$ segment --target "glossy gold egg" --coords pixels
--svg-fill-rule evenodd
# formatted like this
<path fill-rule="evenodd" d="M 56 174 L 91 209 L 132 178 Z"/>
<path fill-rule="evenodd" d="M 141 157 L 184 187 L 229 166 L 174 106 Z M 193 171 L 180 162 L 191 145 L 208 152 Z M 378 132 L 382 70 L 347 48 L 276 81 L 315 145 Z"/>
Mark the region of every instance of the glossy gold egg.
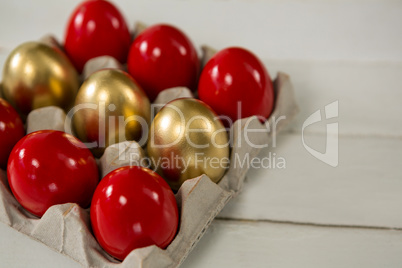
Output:
<path fill-rule="evenodd" d="M 134 140 L 139 141 L 144 144 L 147 138 L 150 119 L 150 103 L 147 97 L 143 91 L 133 78 L 128 74 L 122 71 L 115 69 L 105 69 L 96 72 L 89 76 L 87 80 L 83 83 L 77 95 L 74 108 L 73 121 L 74 128 L 79 139 L 88 144 L 87 145 L 97 157 L 101 156 L 107 146 L 117 143 L 129 140 Z"/>
<path fill-rule="evenodd" d="M 78 74 L 65 54 L 59 50 L 39 42 L 27 42 L 14 49 L 8 57 L 5 63 L 3 71 L 3 94 L 5 99 L 12 104 L 24 119 L 31 110 L 47 106 L 59 106 L 67 111 L 72 107 L 74 100 L 79 88 L 79 79 Z"/>
<path fill-rule="evenodd" d="M 151 125 L 147 147 L 149 157 L 153 167 L 169 184 L 173 190 L 178 190 L 184 181 L 205 174 L 214 182 L 218 182 L 222 177 L 229 164 L 229 145 L 228 136 L 226 130 L 217 116 L 210 107 L 201 101 L 190 98 L 175 100 L 167 104 L 156 116 Z"/>

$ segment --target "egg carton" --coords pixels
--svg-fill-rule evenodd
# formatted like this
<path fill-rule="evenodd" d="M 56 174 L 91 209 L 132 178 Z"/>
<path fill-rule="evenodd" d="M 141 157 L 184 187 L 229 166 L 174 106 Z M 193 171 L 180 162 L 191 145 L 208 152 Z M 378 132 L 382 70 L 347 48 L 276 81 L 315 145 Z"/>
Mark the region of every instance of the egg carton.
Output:
<path fill-rule="evenodd" d="M 232 160 L 230 166 L 218 184 L 214 183 L 205 175 L 186 181 L 175 195 L 180 214 L 180 221 L 178 233 L 169 246 L 165 249 L 151 246 L 134 250 L 127 256 L 123 262 L 119 262 L 105 252 L 97 242 L 91 232 L 89 209 L 84 209 L 75 204 L 71 203 L 53 206 L 47 210 L 41 219 L 35 217 L 22 208 L 10 191 L 5 171 L 0 169 L 0 221 L 8 225 L 22 233 L 73 259 L 85 267 L 178 267 L 185 259 L 201 238 L 213 220 L 228 202 L 238 194 L 243 187 L 248 167 L 241 167 Z M 242 159 L 248 154 L 249 159 L 257 157 L 260 149 L 252 146 L 245 140 L 244 131 L 245 127 L 255 130 L 267 130 L 266 124 L 271 127 L 270 132 L 248 132 L 248 140 L 255 145 L 263 145 L 270 144 L 274 136 L 278 134 L 294 117 L 298 112 L 292 85 L 287 74 L 279 72 L 274 82 L 274 87 L 276 100 L 273 112 L 264 126 L 257 118 L 253 117 L 237 120 L 230 130 L 234 141 L 231 151 L 231 160 L 236 155 Z M 125 142 L 109 146 L 102 157 L 97 160 L 102 178 L 111 171 L 120 167 L 128 165 L 136 160 L 140 161 L 145 155 L 143 149 L 135 142 Z M 51 129 L 64 131 L 64 123 L 67 117 L 62 109 L 55 107 L 47 107 L 32 111 L 27 118 L 27 133 L 45 129 Z M 111 57 L 99 57 L 89 61 L 84 69 L 83 78 L 87 77 L 90 73 L 103 68 L 125 68 Z M 183 97 L 192 97 L 193 93 L 188 89 L 180 87 L 166 90 L 159 94 L 154 103 L 163 104 L 175 99 Z M 203 58 L 203 64 L 214 54 L 214 50 L 203 46 Z M 45 41 L 57 46 L 56 40 L 50 36 Z M 137 156 L 134 160 L 131 155 Z"/>

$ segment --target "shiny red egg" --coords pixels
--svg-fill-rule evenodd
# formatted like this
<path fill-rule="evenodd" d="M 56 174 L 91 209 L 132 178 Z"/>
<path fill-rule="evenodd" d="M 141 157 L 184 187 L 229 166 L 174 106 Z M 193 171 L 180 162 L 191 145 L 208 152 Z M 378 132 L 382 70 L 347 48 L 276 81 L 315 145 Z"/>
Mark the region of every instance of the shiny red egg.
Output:
<path fill-rule="evenodd" d="M 19 203 L 28 211 L 37 216 L 41 217 L 50 206 L 67 203 L 76 203 L 84 208 L 89 207 L 94 192 L 99 181 L 98 170 L 94 157 L 81 141 L 70 135 L 63 132 L 51 130 L 44 130 L 31 133 L 18 142 L 12 151 L 9 158 L 7 172 L 9 184 L 13 194 Z"/>
<path fill-rule="evenodd" d="M 229 125 L 239 119 L 256 115 L 263 123 L 270 115 L 274 106 L 274 90 L 272 81 L 263 63 L 252 53 L 244 48 L 232 47 L 220 51 L 210 59 L 204 68 L 201 74 L 198 87 L 199 98 L 210 106 L 216 112 L 220 115 L 228 117 L 230 119 L 221 118 L 225 125 Z"/>
<path fill-rule="evenodd" d="M 15 145 L 25 134 L 24 126 L 20 117 L 13 107 L 6 101 L 0 97 L 0 168 L 6 169 L 9 155 Z"/>
<path fill-rule="evenodd" d="M 181 31 L 173 26 L 162 24 L 157 24 L 146 29 L 137 36 L 131 46 L 128 58 L 128 68 L 129 72 L 145 91 L 152 102 L 161 91 L 172 87 L 181 86 L 187 87 L 193 90 L 196 88 L 200 64 L 198 56 L 195 47 L 186 35 Z"/>
<path fill-rule="evenodd" d="M 67 25 L 64 48 L 70 59 L 79 72 L 82 72 L 84 66 L 87 61 L 95 57 L 107 55 L 115 58 L 122 63 L 126 62 L 127 56 L 131 42 L 131 36 L 125 20 L 120 12 L 111 2 L 102 0 L 87 0 L 78 5 L 72 14 Z"/>
<path fill-rule="evenodd" d="M 130 167 L 128 166 L 114 170 L 103 178 L 96 190 L 92 202 L 90 212 L 92 227 L 94 234 L 102 248 L 111 255 L 118 259 L 122 260 L 134 249 L 148 246 L 155 245 L 161 248 L 166 248 L 174 238 L 177 231 L 179 219 L 178 210 L 174 194 L 165 181 L 156 173 L 146 168 L 135 166 Z"/>

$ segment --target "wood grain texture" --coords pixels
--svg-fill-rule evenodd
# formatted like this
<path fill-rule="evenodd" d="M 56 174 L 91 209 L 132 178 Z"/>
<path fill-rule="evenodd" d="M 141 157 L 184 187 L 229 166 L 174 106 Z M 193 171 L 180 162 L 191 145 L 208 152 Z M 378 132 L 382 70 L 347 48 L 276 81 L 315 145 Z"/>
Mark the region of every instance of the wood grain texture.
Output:
<path fill-rule="evenodd" d="M 328 228 L 256 222 L 231 222 L 215 220 L 199 244 L 184 263 L 183 268 L 214 267 L 273 267 L 277 268 L 294 267 L 318 267 L 335 268 L 340 267 L 344 268 L 367 267 L 400 267 L 402 262 L 400 251 L 402 247 L 402 232 L 396 231 L 338 228 Z"/>
<path fill-rule="evenodd" d="M 367 229 L 318 227 L 314 226 L 302 226 L 290 224 L 280 224 L 260 222 L 244 222 L 215 220 L 203 238 L 181 267 L 187 268 L 210 267 L 274 267 L 278 268 L 293 267 L 354 267 L 399 267 L 402 262 L 400 251 L 402 247 L 402 231 Z M 2 237 L 0 244 L 1 267 L 58 267 L 81 267 L 72 260 L 21 234 L 7 226 L 0 224 L 0 233 Z"/>
<path fill-rule="evenodd" d="M 73 260 L 57 252 L 52 250 L 40 242 L 36 241 L 4 224 L 0 223 L 0 267 L 28 267 L 35 268 L 35 267 L 42 268 L 44 267 L 77 268 L 81 266 Z"/>
<path fill-rule="evenodd" d="M 289 74 L 293 83 L 301 111 L 295 123 L 291 128 L 294 132 L 301 133 L 303 124 L 307 117 L 319 109 L 323 110 L 326 105 L 339 100 L 339 133 L 343 136 L 370 136 L 398 138 L 402 138 L 402 122 L 400 101 L 402 97 L 402 62 L 358 62 L 354 61 L 292 60 L 268 60 L 263 61 L 273 77 L 278 70 L 283 71 Z M 326 134 L 326 121 L 306 127 L 305 132 L 315 134 L 319 133 Z"/>
<path fill-rule="evenodd" d="M 242 193 L 228 204 L 221 213 L 219 217 L 242 219 L 265 219 L 283 221 L 316 223 L 321 224 L 392 227 L 402 228 L 402 215 L 401 211 L 402 197 L 402 180 L 400 164 L 402 157 L 402 140 L 394 139 L 351 137 L 339 137 L 339 167 L 333 168 L 310 155 L 303 146 L 300 135 L 288 134 L 278 138 L 277 147 L 272 150 L 265 149 L 260 153 L 260 157 L 269 157 L 278 159 L 282 156 L 286 161 L 286 168 L 257 168 L 250 170 Z M 325 148 L 326 137 L 320 135 L 306 137 L 305 142 L 311 147 L 321 151 Z"/>

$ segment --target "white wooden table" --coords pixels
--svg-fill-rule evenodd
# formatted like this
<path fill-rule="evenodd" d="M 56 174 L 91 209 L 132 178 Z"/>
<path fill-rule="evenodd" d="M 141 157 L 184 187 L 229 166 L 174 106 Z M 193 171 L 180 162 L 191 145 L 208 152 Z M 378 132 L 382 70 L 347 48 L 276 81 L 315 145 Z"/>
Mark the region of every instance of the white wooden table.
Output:
<path fill-rule="evenodd" d="M 273 77 L 279 69 L 291 75 L 301 112 L 294 124 L 278 139 L 277 148 L 262 151 L 261 158 L 270 152 L 286 159 L 286 168 L 254 169 L 249 172 L 244 191 L 224 209 L 182 267 L 402 267 L 402 23 L 402 2 L 377 0 L 369 1 L 354 0 L 347 2 L 311 0 L 305 1 L 220 0 L 214 1 L 148 0 L 115 0 L 132 26 L 137 19 L 147 23 L 167 22 L 178 26 L 185 31 L 197 45 L 206 44 L 219 49 L 234 45 L 249 48 L 263 59 Z M 3 0 L 0 4 L 0 66 L 13 47 L 27 40 L 35 40 L 48 32 L 62 38 L 68 16 L 79 1 L 21 0 L 17 1 Z M 0 224 L 0 267 L 80 267 L 77 263 L 20 234 L 7 226 Z M 301 133 L 303 123 L 309 115 L 335 101 L 339 101 L 339 117 L 316 123 L 306 128 L 304 132 L 305 144 L 323 153 L 327 141 L 339 141 L 339 163 L 337 167 L 331 167 L 312 156 L 303 145 Z M 332 131 L 326 133 L 326 123 L 339 123 L 339 135 Z"/>

